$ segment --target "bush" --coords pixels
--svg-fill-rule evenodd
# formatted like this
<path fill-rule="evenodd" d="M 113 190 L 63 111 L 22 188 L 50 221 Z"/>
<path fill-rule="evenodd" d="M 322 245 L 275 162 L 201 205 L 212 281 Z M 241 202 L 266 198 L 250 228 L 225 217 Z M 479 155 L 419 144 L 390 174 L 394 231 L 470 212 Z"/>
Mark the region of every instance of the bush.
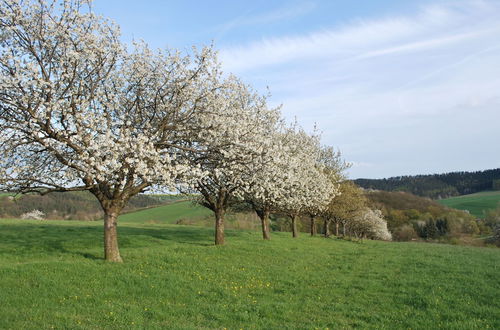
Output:
<path fill-rule="evenodd" d="M 497 224 L 495 228 L 493 228 L 493 235 L 488 239 L 487 239 L 486 243 L 491 244 L 493 244 L 499 247 L 500 247 L 500 224 Z"/>
<path fill-rule="evenodd" d="M 403 226 L 397 229 L 393 234 L 393 239 L 397 241 L 408 241 L 419 238 L 418 237 L 418 235 L 413 226 L 409 225 L 403 225 Z"/>
<path fill-rule="evenodd" d="M 372 239 L 385 240 L 389 241 L 392 240 L 392 236 L 387 227 L 387 223 L 384 219 L 381 210 L 372 210 L 367 208 L 362 212 L 349 223 L 349 231 L 353 234 L 358 238 L 362 238 L 364 237 Z"/>
<path fill-rule="evenodd" d="M 22 214 L 20 218 L 22 219 L 39 220 L 43 220 L 45 216 L 45 215 L 42 211 L 38 210 L 32 210 L 32 211 Z"/>

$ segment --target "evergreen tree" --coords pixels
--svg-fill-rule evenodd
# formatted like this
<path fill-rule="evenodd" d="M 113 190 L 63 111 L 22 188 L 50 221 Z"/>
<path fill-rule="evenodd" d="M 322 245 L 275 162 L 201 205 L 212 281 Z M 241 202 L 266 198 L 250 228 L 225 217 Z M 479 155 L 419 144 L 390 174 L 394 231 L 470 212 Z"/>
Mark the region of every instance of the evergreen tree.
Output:
<path fill-rule="evenodd" d="M 436 226 L 436 222 L 432 219 L 431 219 L 427 221 L 425 226 L 424 229 L 425 234 L 425 238 L 429 238 L 433 239 L 438 237 L 438 229 Z"/>

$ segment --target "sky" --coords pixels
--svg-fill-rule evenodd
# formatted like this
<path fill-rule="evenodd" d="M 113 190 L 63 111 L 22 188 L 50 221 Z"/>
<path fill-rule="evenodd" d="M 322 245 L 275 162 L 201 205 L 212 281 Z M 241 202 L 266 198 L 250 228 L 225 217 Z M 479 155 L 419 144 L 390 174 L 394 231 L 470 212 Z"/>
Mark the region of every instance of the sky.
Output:
<path fill-rule="evenodd" d="M 209 0 L 164 0 L 94 0 L 94 11 L 115 21 L 121 28 L 123 41 L 143 40 L 155 48 L 176 48 L 187 51 L 193 46 L 216 45 L 224 73 L 233 73 L 263 93 L 271 92 L 270 106 L 282 105 L 283 116 L 290 121 L 295 119 L 310 132 L 316 124 L 322 132 L 322 143 L 336 147 L 353 166 L 348 170 L 350 178 L 380 178 L 392 176 L 482 170 L 500 167 L 500 0 L 397 1 L 389 0 L 255 0 L 251 1 Z"/>

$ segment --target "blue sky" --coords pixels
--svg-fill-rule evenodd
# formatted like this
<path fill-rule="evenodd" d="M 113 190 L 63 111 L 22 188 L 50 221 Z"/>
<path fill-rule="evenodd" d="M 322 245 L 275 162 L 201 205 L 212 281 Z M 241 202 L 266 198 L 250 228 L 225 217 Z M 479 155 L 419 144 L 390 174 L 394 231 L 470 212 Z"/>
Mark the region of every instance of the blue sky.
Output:
<path fill-rule="evenodd" d="M 112 19 L 121 26 L 124 41 L 141 38 L 156 48 L 173 47 L 187 50 L 193 45 L 206 45 L 214 42 L 219 52 L 224 71 L 234 73 L 263 92 L 268 85 L 272 95 L 271 105 L 283 104 L 284 116 L 292 121 L 295 116 L 304 127 L 311 129 L 316 123 L 323 132 L 323 142 L 338 148 L 353 166 L 350 170 L 350 178 L 378 178 L 398 175 L 436 173 L 463 170 L 479 170 L 500 167 L 500 0 L 400 1 L 383 0 L 349 1 L 345 0 L 237 1 L 163 1 L 95 0 L 94 11 Z"/>

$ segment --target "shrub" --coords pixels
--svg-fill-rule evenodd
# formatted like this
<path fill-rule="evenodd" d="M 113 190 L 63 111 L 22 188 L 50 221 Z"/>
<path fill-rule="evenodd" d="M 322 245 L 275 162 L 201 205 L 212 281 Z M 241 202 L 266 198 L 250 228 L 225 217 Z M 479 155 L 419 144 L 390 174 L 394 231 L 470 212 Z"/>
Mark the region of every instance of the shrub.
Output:
<path fill-rule="evenodd" d="M 45 216 L 45 215 L 42 211 L 38 210 L 32 210 L 32 211 L 22 214 L 20 218 L 22 219 L 39 220 L 43 220 Z"/>
<path fill-rule="evenodd" d="M 350 231 L 357 237 L 360 238 L 364 237 L 372 239 L 386 240 L 388 241 L 392 240 L 392 236 L 387 227 L 387 223 L 384 219 L 381 210 L 372 210 L 367 208 L 362 212 L 350 222 L 349 227 Z"/>
<path fill-rule="evenodd" d="M 408 241 L 419 238 L 418 237 L 418 235 L 414 228 L 410 225 L 403 225 L 403 226 L 397 229 L 393 234 L 393 239 L 397 241 Z"/>

